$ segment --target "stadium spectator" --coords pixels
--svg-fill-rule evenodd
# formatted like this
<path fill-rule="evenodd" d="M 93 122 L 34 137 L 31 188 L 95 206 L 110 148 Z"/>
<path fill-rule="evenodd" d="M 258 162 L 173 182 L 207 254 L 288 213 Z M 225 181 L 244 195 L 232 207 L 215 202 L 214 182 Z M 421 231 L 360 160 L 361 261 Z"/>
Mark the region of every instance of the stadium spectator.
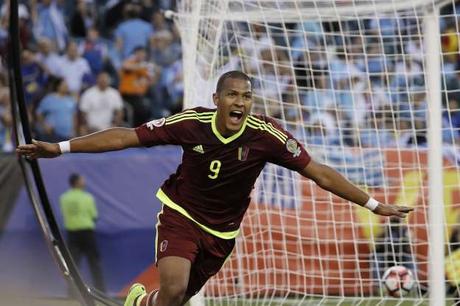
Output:
<path fill-rule="evenodd" d="M 86 59 L 91 69 L 92 74 L 95 75 L 99 74 L 104 68 L 111 67 L 110 58 L 109 60 L 108 55 L 107 44 L 100 39 L 99 32 L 96 28 L 89 28 L 87 31 L 87 35 L 85 39 L 79 43 L 79 51 L 83 58 Z"/>
<path fill-rule="evenodd" d="M 74 40 L 68 43 L 66 54 L 61 57 L 61 67 L 58 72 L 58 76 L 63 77 L 66 81 L 68 85 L 69 90 L 73 95 L 77 96 L 80 94 L 80 90 L 83 89 L 84 85 L 93 83 L 94 79 L 89 65 L 87 60 L 80 55 L 77 44 Z"/>
<path fill-rule="evenodd" d="M 161 97 L 157 95 L 154 100 L 158 103 L 152 104 L 152 114 L 154 118 L 159 118 L 179 112 L 182 108 L 183 104 L 184 84 L 183 77 L 183 70 L 182 59 L 177 59 L 174 63 L 162 70 L 160 82 L 159 90 L 154 90 L 156 94 L 166 91 L 166 96 Z"/>
<path fill-rule="evenodd" d="M 448 96 L 448 101 L 447 106 L 443 113 L 443 142 L 446 144 L 451 144 L 451 145 L 455 144 L 460 145 L 460 104 L 455 95 L 450 95 L 452 96 Z"/>
<path fill-rule="evenodd" d="M 174 38 L 172 33 L 167 30 L 162 30 L 154 33 L 151 39 L 150 52 L 150 60 L 163 67 L 169 66 L 179 59 L 181 55 L 181 47 L 179 43 L 174 42 Z"/>
<path fill-rule="evenodd" d="M 423 69 L 422 62 L 417 61 L 413 57 L 409 56 L 405 56 L 396 63 L 392 80 L 390 85 L 392 90 L 396 92 L 401 92 L 408 91 L 411 87 L 423 85 L 424 82 L 423 77 Z"/>
<path fill-rule="evenodd" d="M 387 60 L 387 57 L 384 52 L 382 45 L 378 42 L 372 42 L 367 45 L 366 58 L 366 66 L 362 70 L 366 71 L 369 75 L 370 80 L 374 83 L 380 85 L 382 74 L 383 74 L 392 70 L 391 62 Z"/>
<path fill-rule="evenodd" d="M 29 11 L 26 5 L 21 2 L 18 6 L 18 10 L 19 24 L 18 22 L 19 30 L 19 38 L 22 48 L 30 48 L 33 42 L 33 34 L 31 28 L 31 20 L 30 16 Z M 3 3 L 1 8 L 0 15 L 0 19 L 4 20 L 8 25 L 9 15 L 9 0 L 8 0 Z"/>
<path fill-rule="evenodd" d="M 115 30 L 116 44 L 117 48 L 124 59 L 130 56 L 137 47 L 142 47 L 147 49 L 148 45 L 153 33 L 152 25 L 144 20 L 140 19 L 140 6 L 136 4 L 132 3 L 124 6 L 125 21 L 121 22 Z"/>
<path fill-rule="evenodd" d="M 172 175 L 156 194 L 163 203 L 163 213 L 159 215 L 159 225 L 157 231 L 157 263 L 160 274 L 160 290 L 147 293 L 143 285 L 137 283 L 131 287 L 124 305 L 183 305 L 200 290 L 207 280 L 218 272 L 233 250 L 241 222 L 250 202 L 250 195 L 254 184 L 266 162 L 275 163 L 292 170 L 312 180 L 324 189 L 357 204 L 368 208 L 378 215 L 404 217 L 412 208 L 380 203 L 348 181 L 335 170 L 312 160 L 306 150 L 271 117 L 250 114 L 253 101 L 252 85 L 248 75 L 238 71 L 230 71 L 220 76 L 213 98 L 217 110 L 197 108 L 170 117 L 151 121 L 135 129 L 114 128 L 59 143 L 49 143 L 37 141 L 32 144 L 18 146 L 17 152 L 30 158 L 55 157 L 65 152 L 102 152 L 133 147 L 169 144 L 181 145 L 184 150 L 183 161 L 176 174 Z"/>
<path fill-rule="evenodd" d="M 100 263 L 100 257 L 98 249 L 95 230 L 98 217 L 98 212 L 94 198 L 89 192 L 85 191 L 85 180 L 81 175 L 74 173 L 69 176 L 70 189 L 61 195 L 60 200 L 60 206 L 64 221 L 64 226 L 67 234 L 69 249 L 72 256 L 76 264 L 80 265 L 82 257 L 86 257 L 88 262 L 93 281 L 96 288 L 104 292 L 105 288 L 102 271 Z"/>
<path fill-rule="evenodd" d="M 445 29 L 441 26 L 441 32 L 442 62 L 442 66 L 443 73 L 449 75 L 453 75 L 460 68 L 459 59 L 460 61 L 459 46 L 460 41 L 458 33 L 458 25 L 455 18 L 440 19 L 448 22 L 445 27 Z"/>
<path fill-rule="evenodd" d="M 412 146 L 422 146 L 426 145 L 427 141 L 426 129 L 428 116 L 427 109 L 426 94 L 423 88 L 419 87 L 411 89 L 409 96 L 409 103 L 401 104 L 400 115 L 403 120 L 407 120 L 412 126 L 413 134 L 409 141 Z"/>
<path fill-rule="evenodd" d="M 366 27 L 369 33 L 373 37 L 378 37 L 382 40 L 383 44 L 384 50 L 381 50 L 386 54 L 391 54 L 397 52 L 397 42 L 396 35 L 401 28 L 405 28 L 403 24 L 404 20 L 400 20 L 396 17 L 387 17 L 383 15 L 381 16 L 375 16 L 375 18 L 371 18 L 369 19 Z"/>
<path fill-rule="evenodd" d="M 57 76 L 59 72 L 62 68 L 61 61 L 61 57 L 55 52 L 54 47 L 50 40 L 47 38 L 41 38 L 38 42 L 38 52 L 36 55 L 37 61 L 42 64 L 43 68 L 48 75 Z"/>
<path fill-rule="evenodd" d="M 37 122 L 38 124 L 36 127 L 38 135 L 40 139 L 48 139 L 48 141 L 60 141 L 75 136 L 76 109 L 76 101 L 69 93 L 66 81 L 61 78 L 55 78 L 50 85 L 52 91 L 43 98 L 36 111 Z"/>
<path fill-rule="evenodd" d="M 47 77 L 43 68 L 43 67 L 39 61 L 37 61 L 35 53 L 31 50 L 23 49 L 21 56 L 21 73 L 23 80 L 25 102 L 30 110 L 38 101 L 37 100 L 41 98 L 43 93 L 46 86 Z"/>
<path fill-rule="evenodd" d="M 403 118 L 399 117 L 396 122 L 396 142 L 398 147 L 401 148 L 410 148 L 412 145 L 412 140 L 415 136 L 414 130 L 411 129 L 411 123 L 407 120 Z"/>
<path fill-rule="evenodd" d="M 158 9 L 161 10 L 174 10 L 177 4 L 177 1 L 173 0 L 157 0 L 156 2 L 155 0 Z"/>
<path fill-rule="evenodd" d="M 133 109 L 133 118 L 135 126 L 139 125 L 148 120 L 150 116 L 150 103 L 146 97 L 146 95 L 152 85 L 156 84 L 160 76 L 160 69 L 152 63 L 148 63 L 146 60 L 147 53 L 143 47 L 137 47 L 133 52 L 132 56 L 124 61 L 120 73 L 120 79 L 119 90 L 123 98 Z"/>
<path fill-rule="evenodd" d="M 241 42 L 239 47 L 242 58 L 244 62 L 244 67 L 249 71 L 257 71 L 257 67 L 261 60 L 261 52 L 264 50 L 270 50 L 275 44 L 273 38 L 269 34 L 266 28 L 261 25 L 255 24 L 250 24 L 246 27 L 242 27 L 239 31 L 244 32 L 238 34 L 241 35 Z"/>
<path fill-rule="evenodd" d="M 460 100 L 460 69 L 459 69 L 455 71 L 455 74 L 447 75 L 445 75 L 445 82 L 442 82 L 442 89 L 446 91 L 449 98 L 454 98 L 452 99 Z"/>
<path fill-rule="evenodd" d="M 363 56 L 365 53 L 367 42 L 366 42 L 364 37 L 360 35 L 354 35 L 350 37 L 347 37 L 347 42 L 345 45 L 345 52 L 347 55 L 348 60 L 354 63 L 361 71 L 365 71 L 364 66 L 365 68 L 365 60 Z"/>
<path fill-rule="evenodd" d="M 306 143 L 309 145 L 315 145 L 324 146 L 336 144 L 338 143 L 336 122 L 334 117 L 329 113 L 325 112 L 325 113 L 316 114 L 310 117 L 308 124 Z"/>
<path fill-rule="evenodd" d="M 354 61 L 350 60 L 347 61 L 344 53 L 340 53 L 336 55 L 329 55 L 329 61 L 330 69 L 328 69 L 335 89 L 349 89 L 351 79 L 356 78 L 358 81 L 363 78 L 364 73 L 358 68 Z M 340 94 L 343 91 L 339 91 Z"/>
<path fill-rule="evenodd" d="M 350 87 L 339 93 L 339 107 L 346 117 L 346 123 L 355 129 L 366 126 L 373 117 L 376 110 L 384 108 L 390 104 L 390 99 L 385 91 L 384 87 L 374 84 L 373 87 L 368 79 L 364 78 L 360 74 L 352 75 Z"/>
<path fill-rule="evenodd" d="M 79 105 L 79 108 L 83 115 L 84 121 L 84 129 L 86 133 L 93 132 L 115 126 L 121 126 L 123 122 L 123 102 L 119 92 L 110 86 L 110 78 L 109 74 L 105 72 L 101 72 L 98 76 L 96 85 L 87 89 L 82 95 Z"/>
<path fill-rule="evenodd" d="M 86 37 L 89 29 L 96 27 L 96 18 L 94 9 L 91 3 L 86 0 L 77 0 L 77 4 L 72 16 L 70 20 L 70 33 L 72 37 L 77 38 L 82 38 Z"/>
<path fill-rule="evenodd" d="M 151 14 L 151 21 L 154 32 L 157 32 L 165 30 L 165 31 L 172 32 L 173 30 L 173 26 L 169 23 L 166 20 L 163 13 L 161 11 L 157 10 Z"/>
<path fill-rule="evenodd" d="M 283 50 L 278 48 L 274 50 L 266 49 L 261 49 L 259 53 L 261 64 L 259 62 L 261 76 L 257 81 L 254 87 L 265 93 L 266 112 L 267 114 L 276 118 L 280 118 L 282 111 L 282 105 L 278 102 L 282 99 L 281 95 L 287 92 L 289 87 L 294 81 L 288 69 L 284 69 L 287 55 Z"/>
<path fill-rule="evenodd" d="M 102 11 L 104 12 L 102 26 L 103 24 L 103 33 L 106 37 L 118 24 L 123 18 L 123 9 L 127 1 L 121 0 L 114 0 L 112 1 L 107 1 L 104 5 Z"/>
<path fill-rule="evenodd" d="M 0 152 L 9 152 L 13 150 L 12 137 L 12 129 L 13 121 L 11 116 L 10 105 L 10 95 L 6 76 L 4 73 L 0 73 Z"/>
<path fill-rule="evenodd" d="M 324 32 L 323 27 L 321 22 L 313 21 L 306 21 L 296 25 L 294 29 L 295 34 L 291 36 L 291 55 L 294 61 L 301 60 L 302 54 L 302 50 L 308 50 L 322 44 Z"/>
<path fill-rule="evenodd" d="M 394 135 L 393 130 L 392 118 L 386 115 L 391 112 L 390 105 L 382 105 L 377 110 L 369 112 L 366 121 L 365 125 L 360 128 L 359 131 L 360 145 L 363 147 L 375 148 L 394 147 L 397 142 Z"/>
<path fill-rule="evenodd" d="M 308 120 L 313 117 L 322 116 L 321 114 L 328 112 L 330 110 L 334 109 L 335 102 L 334 94 L 331 88 L 330 75 L 319 74 L 314 76 L 313 80 L 314 90 L 310 90 L 306 92 L 301 98 L 302 106 L 305 112 L 303 117 Z M 337 125 L 335 123 L 334 122 L 333 126 Z M 335 122 L 335 116 L 333 120 Z"/>
<path fill-rule="evenodd" d="M 419 63 L 423 63 L 424 59 L 424 56 L 422 48 L 422 40 L 420 36 L 419 35 L 415 35 L 405 42 L 405 46 L 404 44 L 403 49 L 406 55 L 413 60 Z"/>
<path fill-rule="evenodd" d="M 5 18 L 9 18 L 10 8 L 10 0 L 5 0 L 1 6 L 0 11 L 0 17 Z M 28 19 L 30 16 L 29 11 L 26 5 L 22 3 L 19 3 L 18 6 L 18 17 L 21 18 Z"/>
<path fill-rule="evenodd" d="M 62 7 L 58 1 L 54 0 L 42 0 L 36 5 L 38 6 L 31 9 L 36 10 L 36 16 L 34 22 L 34 29 L 36 40 L 40 39 L 44 37 L 48 38 L 59 51 L 63 51 L 65 49 L 68 38 L 68 31 Z"/>
<path fill-rule="evenodd" d="M 4 59 L 4 57 L 5 59 L 7 54 L 8 38 L 8 24 L 9 22 L 7 18 L 5 17 L 0 16 L 0 58 Z"/>
<path fill-rule="evenodd" d="M 148 22 L 151 22 L 152 17 L 154 13 L 159 11 L 158 4 L 158 0 L 140 0 L 136 1 L 131 1 L 136 3 L 141 7 L 140 14 L 140 18 Z"/>
<path fill-rule="evenodd" d="M 446 29 L 442 31 L 441 36 L 441 40 L 442 54 L 443 52 L 445 58 L 449 58 L 449 60 L 454 62 L 459 60 L 459 55 L 458 53 L 459 49 L 459 38 L 458 33 L 457 26 L 454 22 L 454 24 L 449 24 Z"/>

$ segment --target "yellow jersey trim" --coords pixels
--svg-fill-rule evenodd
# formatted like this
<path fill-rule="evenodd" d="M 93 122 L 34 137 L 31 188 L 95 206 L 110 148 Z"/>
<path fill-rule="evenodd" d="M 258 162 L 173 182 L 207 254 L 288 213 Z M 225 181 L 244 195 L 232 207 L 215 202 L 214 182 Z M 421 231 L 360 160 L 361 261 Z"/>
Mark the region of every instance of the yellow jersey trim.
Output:
<path fill-rule="evenodd" d="M 281 137 L 282 138 L 287 140 L 288 136 L 283 132 L 275 127 L 272 123 L 268 122 L 268 123 L 251 115 L 249 118 L 252 122 L 256 124 L 260 124 L 266 126 L 271 132 L 275 133 Z"/>
<path fill-rule="evenodd" d="M 269 133 L 276 138 L 282 143 L 285 144 L 287 139 L 287 137 L 283 137 L 276 133 L 271 130 L 267 125 L 259 124 L 255 123 L 251 121 L 248 121 L 248 126 L 254 129 L 256 129 L 268 132 Z"/>
<path fill-rule="evenodd" d="M 156 193 L 157 197 L 163 204 L 176 211 L 188 219 L 192 221 L 205 231 L 219 238 L 227 240 L 233 239 L 239 235 L 240 229 L 234 231 L 226 232 L 222 232 L 214 230 L 202 224 L 197 221 L 183 208 L 179 205 L 174 202 L 163 192 L 161 188 Z"/>
<path fill-rule="evenodd" d="M 163 206 L 161 210 L 157 215 L 157 222 L 155 226 L 156 227 L 155 242 L 155 262 L 159 261 L 158 260 L 158 255 L 157 257 L 158 251 L 158 231 L 160 223 L 160 216 L 163 212 Z"/>
<path fill-rule="evenodd" d="M 207 123 L 211 123 L 212 118 L 202 118 L 194 116 L 192 118 L 192 116 L 190 117 L 186 117 L 177 119 L 173 121 L 166 122 L 165 125 L 169 125 L 177 123 L 182 121 L 189 120 L 198 120 L 200 122 Z"/>
<path fill-rule="evenodd" d="M 222 143 L 227 144 L 233 141 L 242 135 L 246 127 L 248 119 L 247 121 L 247 118 L 249 117 L 246 117 L 240 130 L 235 134 L 227 138 L 221 135 L 217 128 L 216 124 L 217 114 L 217 110 L 213 115 L 212 120 L 211 127 L 212 125 L 212 130 L 215 135 Z"/>
<path fill-rule="evenodd" d="M 164 124 L 168 125 L 172 124 L 186 120 L 197 120 L 201 122 L 208 123 L 210 123 L 212 119 L 212 112 L 208 113 L 199 113 L 192 111 L 192 112 L 180 114 L 179 116 L 170 117 L 166 119 L 166 123 Z"/>
<path fill-rule="evenodd" d="M 286 139 L 280 137 L 280 136 L 273 132 L 269 130 L 266 126 L 262 125 L 258 125 L 251 122 L 248 122 L 248 126 L 254 129 L 263 130 L 261 131 L 266 131 L 276 138 L 282 143 L 284 144 L 286 141 Z"/>
<path fill-rule="evenodd" d="M 195 115 L 199 116 L 204 115 L 211 115 L 215 112 L 214 111 L 208 112 L 198 112 L 194 110 L 187 110 L 173 115 L 172 115 L 166 118 L 166 121 L 171 121 L 187 115 Z"/>

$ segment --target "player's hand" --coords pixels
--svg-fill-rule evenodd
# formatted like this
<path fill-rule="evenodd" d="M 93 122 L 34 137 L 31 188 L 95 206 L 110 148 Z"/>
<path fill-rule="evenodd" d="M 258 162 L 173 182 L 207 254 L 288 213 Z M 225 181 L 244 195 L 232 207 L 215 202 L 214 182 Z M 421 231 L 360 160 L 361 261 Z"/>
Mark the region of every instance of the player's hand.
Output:
<path fill-rule="evenodd" d="M 415 208 L 405 206 L 391 205 L 382 203 L 378 203 L 380 204 L 375 208 L 374 213 L 383 216 L 393 216 L 401 218 L 405 218 L 409 212 L 413 211 L 414 209 Z"/>
<path fill-rule="evenodd" d="M 16 150 L 17 153 L 24 156 L 29 159 L 46 158 L 53 158 L 62 155 L 58 143 L 51 143 L 33 140 L 32 139 L 32 144 L 19 145 Z"/>

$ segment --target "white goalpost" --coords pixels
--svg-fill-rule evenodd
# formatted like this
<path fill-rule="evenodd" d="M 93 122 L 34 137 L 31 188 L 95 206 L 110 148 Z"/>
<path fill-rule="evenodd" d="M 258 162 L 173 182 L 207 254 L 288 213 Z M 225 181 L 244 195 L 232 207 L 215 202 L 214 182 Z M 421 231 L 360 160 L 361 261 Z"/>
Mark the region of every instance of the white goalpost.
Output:
<path fill-rule="evenodd" d="M 184 107 L 212 106 L 211 97 L 218 77 L 225 71 L 239 69 L 252 77 L 255 100 L 253 111 L 274 117 L 302 143 L 314 158 L 334 168 L 382 202 L 412 206 L 416 210 L 403 222 L 381 218 L 324 191 L 297 174 L 273 165 L 267 165 L 257 182 L 235 251 L 220 273 L 208 282 L 194 305 L 381 305 L 445 305 L 453 302 L 460 283 L 460 89 L 460 6 L 453 0 L 353 0 L 181 0 L 173 16 L 182 38 L 185 94 Z M 394 265 L 402 265 L 413 272 L 416 285 L 407 296 L 397 298 L 390 297 L 382 286 L 382 272 Z"/>
<path fill-rule="evenodd" d="M 440 41 L 439 14 L 436 8 L 429 8 L 428 15 L 424 17 L 425 47 L 427 55 L 426 66 L 426 78 L 428 98 L 427 100 L 428 112 L 427 139 L 428 141 L 428 170 L 429 184 L 428 188 L 429 200 L 428 198 L 429 218 L 428 228 L 429 234 L 429 257 L 430 261 L 429 268 L 430 306 L 441 305 L 445 304 L 444 255 L 444 210 L 442 166 L 442 127 L 441 81 L 441 75 L 440 46 L 432 41 Z"/>

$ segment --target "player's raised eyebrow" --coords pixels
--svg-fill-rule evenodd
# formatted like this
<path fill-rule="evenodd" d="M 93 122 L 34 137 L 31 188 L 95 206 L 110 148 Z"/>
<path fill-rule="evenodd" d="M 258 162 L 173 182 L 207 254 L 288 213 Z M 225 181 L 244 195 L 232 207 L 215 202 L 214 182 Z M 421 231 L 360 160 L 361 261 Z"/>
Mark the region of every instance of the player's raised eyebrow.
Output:
<path fill-rule="evenodd" d="M 232 88 L 227 88 L 229 89 L 224 89 L 229 93 L 234 92 L 245 95 L 247 94 L 251 94 L 252 96 L 252 91 L 250 90 L 245 91 Z"/>

